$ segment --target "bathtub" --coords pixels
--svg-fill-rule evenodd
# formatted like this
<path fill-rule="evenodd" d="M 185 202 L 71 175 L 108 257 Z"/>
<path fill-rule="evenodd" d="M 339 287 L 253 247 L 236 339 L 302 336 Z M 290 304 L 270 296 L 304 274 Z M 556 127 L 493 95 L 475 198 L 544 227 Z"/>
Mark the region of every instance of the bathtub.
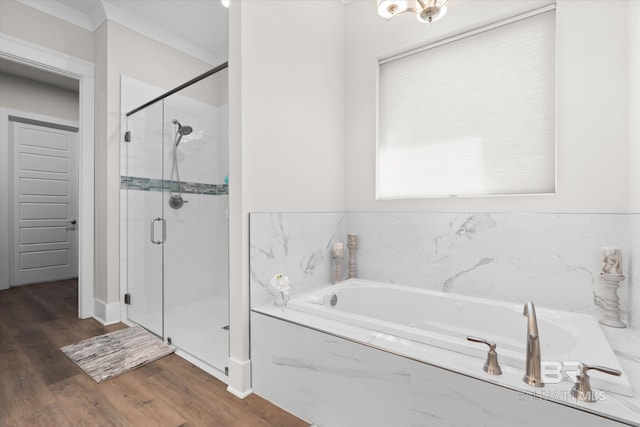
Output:
<path fill-rule="evenodd" d="M 382 333 L 401 339 L 413 341 L 482 360 L 486 359 L 487 346 L 467 341 L 466 336 L 477 336 L 496 343 L 500 364 L 524 370 L 525 364 L 527 319 L 523 315 L 523 304 L 509 303 L 355 279 L 349 280 L 296 297 L 289 302 L 287 310 L 297 311 Z M 543 362 L 581 362 L 623 370 L 596 321 L 592 316 L 536 307 L 542 358 Z M 634 396 L 633 388 L 624 372 L 621 377 L 595 374 L 591 376 L 591 383 L 594 388 L 627 396 Z M 566 365 L 570 373 L 572 365 Z"/>

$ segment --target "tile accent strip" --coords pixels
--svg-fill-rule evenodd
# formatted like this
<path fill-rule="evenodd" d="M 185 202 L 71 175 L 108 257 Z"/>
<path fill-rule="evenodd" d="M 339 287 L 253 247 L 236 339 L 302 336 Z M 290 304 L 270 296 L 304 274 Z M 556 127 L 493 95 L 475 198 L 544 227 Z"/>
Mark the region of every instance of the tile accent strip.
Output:
<path fill-rule="evenodd" d="M 171 183 L 171 190 L 175 193 L 179 192 L 178 183 L 174 181 L 158 179 L 127 176 L 121 176 L 120 185 L 120 189 L 125 189 L 145 191 L 161 191 L 168 192 Z M 213 184 L 186 182 L 180 182 L 180 188 L 182 193 L 187 194 L 218 195 L 228 195 L 228 184 Z"/>

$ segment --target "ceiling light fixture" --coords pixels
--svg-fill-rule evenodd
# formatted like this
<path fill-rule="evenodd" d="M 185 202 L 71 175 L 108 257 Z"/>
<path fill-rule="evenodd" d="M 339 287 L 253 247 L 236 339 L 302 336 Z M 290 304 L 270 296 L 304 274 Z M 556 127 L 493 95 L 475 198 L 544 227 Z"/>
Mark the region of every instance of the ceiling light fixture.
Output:
<path fill-rule="evenodd" d="M 221 4 L 226 8 L 229 8 L 230 4 L 230 0 L 221 0 Z"/>
<path fill-rule="evenodd" d="M 378 14 L 382 17 L 388 20 L 396 16 L 405 12 L 411 12 L 415 13 L 419 22 L 426 23 L 435 22 L 446 14 L 447 10 L 447 0 L 377 0 L 378 10 Z"/>

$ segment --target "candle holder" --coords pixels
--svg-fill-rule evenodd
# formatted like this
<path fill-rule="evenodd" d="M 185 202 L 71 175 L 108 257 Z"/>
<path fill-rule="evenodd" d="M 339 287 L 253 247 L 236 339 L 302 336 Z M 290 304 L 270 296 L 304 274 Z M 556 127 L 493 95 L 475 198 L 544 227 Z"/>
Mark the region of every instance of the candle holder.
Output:
<path fill-rule="evenodd" d="M 343 266 L 344 260 L 343 243 L 334 243 L 334 247 L 332 253 L 332 257 L 334 261 L 334 273 L 333 282 L 334 284 L 343 281 Z"/>
<path fill-rule="evenodd" d="M 334 277 L 333 282 L 334 284 L 342 281 L 343 279 L 343 266 L 344 258 L 339 256 L 336 256 L 334 253 L 333 257 L 334 263 Z"/>
<path fill-rule="evenodd" d="M 348 239 L 347 246 L 349 250 L 349 265 L 348 278 L 356 278 L 356 266 L 355 253 L 358 247 L 358 238 L 355 233 L 348 234 Z"/>
<path fill-rule="evenodd" d="M 605 286 L 605 294 L 602 300 L 602 307 L 604 311 L 604 317 L 599 321 L 602 325 L 618 328 L 626 328 L 626 326 L 620 319 L 620 311 L 619 302 L 620 300 L 617 294 L 617 290 L 621 282 L 625 279 L 625 275 L 614 275 L 605 273 L 601 273 L 600 276 L 602 279 Z"/>

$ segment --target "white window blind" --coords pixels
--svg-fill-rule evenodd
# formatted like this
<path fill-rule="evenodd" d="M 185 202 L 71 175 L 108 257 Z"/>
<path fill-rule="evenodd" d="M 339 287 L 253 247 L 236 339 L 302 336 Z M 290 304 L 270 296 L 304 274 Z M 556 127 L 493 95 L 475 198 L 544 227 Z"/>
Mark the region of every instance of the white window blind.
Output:
<path fill-rule="evenodd" d="M 380 61 L 379 70 L 377 180 L 377 195 L 378 199 L 521 194 L 546 194 L 555 192 L 556 173 L 555 116 L 555 9 L 505 23 L 496 24 L 398 57 Z"/>

